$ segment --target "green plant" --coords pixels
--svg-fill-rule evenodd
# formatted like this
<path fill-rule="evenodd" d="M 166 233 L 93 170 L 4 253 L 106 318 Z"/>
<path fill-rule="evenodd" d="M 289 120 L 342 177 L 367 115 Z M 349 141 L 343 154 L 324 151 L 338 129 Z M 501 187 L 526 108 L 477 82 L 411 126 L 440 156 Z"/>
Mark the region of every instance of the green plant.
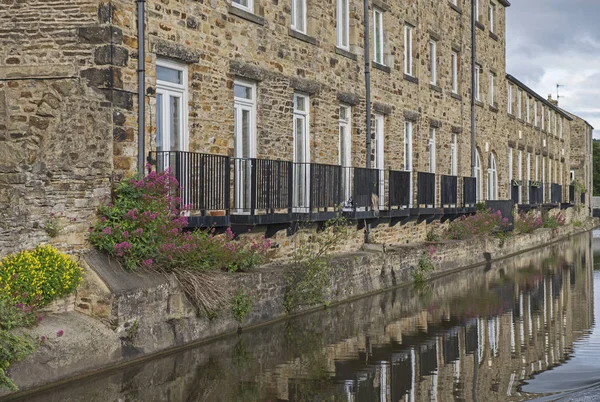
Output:
<path fill-rule="evenodd" d="M 293 254 L 292 266 L 287 276 L 287 285 L 283 305 L 286 311 L 290 312 L 304 305 L 313 305 L 321 303 L 325 303 L 327 286 L 329 282 L 331 268 L 330 264 L 333 249 L 348 236 L 347 221 L 342 217 L 337 217 L 326 222 L 322 231 L 310 235 L 305 239 L 305 234 L 299 233 L 297 239 L 297 246 Z"/>
<path fill-rule="evenodd" d="M 584 224 L 580 221 L 578 220 L 574 222 L 573 221 L 573 226 L 576 227 L 582 227 L 583 225 Z"/>
<path fill-rule="evenodd" d="M 477 213 L 484 212 L 488 209 L 487 208 L 485 202 L 480 202 L 476 203 L 476 211 Z"/>
<path fill-rule="evenodd" d="M 433 228 L 431 230 L 427 231 L 426 237 L 426 241 L 429 242 L 437 242 L 441 240 L 441 238 L 440 233 Z"/>
<path fill-rule="evenodd" d="M 430 247 L 428 251 L 423 251 L 420 257 L 416 267 L 411 273 L 415 284 L 417 285 L 421 284 L 425 282 L 429 279 L 431 273 L 435 271 L 436 266 L 434 260 L 435 248 Z"/>
<path fill-rule="evenodd" d="M 500 248 L 504 247 L 505 244 L 507 239 L 512 236 L 512 233 L 510 232 L 501 230 L 494 233 L 494 236 L 499 239 L 500 242 L 499 245 Z"/>
<path fill-rule="evenodd" d="M 61 231 L 63 230 L 66 225 L 65 222 L 65 218 L 61 212 L 56 214 L 52 213 L 49 218 L 44 225 L 43 228 L 50 237 L 54 237 L 58 236 Z"/>
<path fill-rule="evenodd" d="M 553 215 L 547 212 L 544 212 L 542 217 L 543 219 L 544 224 L 543 224 L 545 228 L 549 228 L 554 229 L 565 225 L 566 219 L 565 215 L 561 212 L 555 215 Z"/>
<path fill-rule="evenodd" d="M 538 213 L 534 212 L 530 212 L 526 213 L 520 213 L 516 216 L 514 224 L 514 230 L 520 233 L 530 233 L 539 228 L 543 226 L 543 219 Z"/>
<path fill-rule="evenodd" d="M 502 230 L 508 227 L 509 223 L 507 218 L 503 218 L 500 211 L 491 212 L 493 211 L 490 209 L 486 209 L 478 212 L 474 215 L 468 216 L 462 216 L 451 223 L 448 228 L 447 234 L 450 239 L 460 240 L 482 235 L 488 235 L 494 232 Z"/>
<path fill-rule="evenodd" d="M 35 249 L 30 251 L 24 251 L 9 255 L 0 260 L 0 299 L 6 299 L 20 295 L 21 302 L 30 306 L 43 306 L 54 300 L 74 292 L 81 281 L 83 270 L 72 258 L 50 246 L 39 246 Z"/>
<path fill-rule="evenodd" d="M 236 320 L 241 325 L 243 321 L 252 308 L 253 301 L 251 297 L 244 291 L 240 290 L 234 297 L 232 302 L 231 309 L 233 316 Z"/>

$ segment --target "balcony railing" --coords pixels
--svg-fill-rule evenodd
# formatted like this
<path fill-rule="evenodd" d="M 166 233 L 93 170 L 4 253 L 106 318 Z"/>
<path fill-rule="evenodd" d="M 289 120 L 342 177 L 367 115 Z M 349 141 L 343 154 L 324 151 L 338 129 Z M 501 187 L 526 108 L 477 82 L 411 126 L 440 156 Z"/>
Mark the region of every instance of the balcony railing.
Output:
<path fill-rule="evenodd" d="M 575 187 L 574 185 L 570 185 L 569 188 L 569 201 L 571 204 L 575 204 L 576 199 L 575 198 Z"/>
<path fill-rule="evenodd" d="M 530 205 L 538 205 L 543 203 L 543 185 L 532 185 L 530 182 L 529 189 L 529 200 Z"/>
<path fill-rule="evenodd" d="M 560 204 L 562 201 L 562 186 L 558 184 L 551 184 L 551 203 L 556 204 Z"/>
<path fill-rule="evenodd" d="M 459 188 L 462 188 L 463 207 L 473 207 L 475 203 L 475 179 L 468 177 L 460 179 L 455 176 L 436 175 L 432 173 L 383 170 L 312 163 L 295 163 L 287 161 L 252 158 L 234 158 L 227 156 L 178 151 L 150 152 L 149 160 L 158 173 L 170 168 L 181 186 L 182 205 L 191 205 L 190 216 L 197 217 L 195 221 L 197 225 L 231 222 L 241 224 L 266 224 L 290 221 L 298 214 L 311 214 L 311 219 L 327 219 L 331 212 L 340 210 L 344 212 L 355 211 L 357 219 L 378 217 L 378 209 L 403 210 L 389 215 L 396 217 L 405 216 L 415 214 L 432 214 L 431 210 L 427 211 L 421 210 L 439 207 L 455 208 L 459 206 Z M 226 220 L 212 219 L 216 216 L 223 216 Z"/>

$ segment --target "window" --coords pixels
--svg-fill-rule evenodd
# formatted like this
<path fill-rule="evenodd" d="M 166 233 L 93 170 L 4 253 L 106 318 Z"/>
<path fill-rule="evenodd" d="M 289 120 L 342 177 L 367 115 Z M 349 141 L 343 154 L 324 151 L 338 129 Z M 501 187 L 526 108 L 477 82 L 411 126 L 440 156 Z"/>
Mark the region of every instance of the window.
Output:
<path fill-rule="evenodd" d="M 384 149 L 385 151 L 384 142 L 384 116 L 380 114 L 375 114 L 374 124 L 375 134 L 373 147 L 374 153 L 374 168 L 378 170 L 378 178 L 379 186 L 378 184 L 379 206 L 382 207 L 385 205 L 385 182 L 384 159 Z"/>
<path fill-rule="evenodd" d="M 491 106 L 495 106 L 495 98 L 494 81 L 495 77 L 494 73 L 491 73 L 490 71 L 489 78 L 489 101 Z"/>
<path fill-rule="evenodd" d="M 490 153 L 488 171 L 487 200 L 493 200 L 497 199 L 497 178 L 496 163 L 495 158 L 493 153 Z"/>
<path fill-rule="evenodd" d="M 458 94 L 458 55 L 456 52 L 452 52 L 452 61 L 451 59 L 452 67 L 452 93 Z"/>
<path fill-rule="evenodd" d="M 450 174 L 453 176 L 457 176 L 457 134 L 452 134 L 451 141 L 451 170 Z"/>
<path fill-rule="evenodd" d="M 292 0 L 291 20 L 292 19 L 291 27 L 292 29 L 302 33 L 306 33 L 306 0 Z"/>
<path fill-rule="evenodd" d="M 545 130 L 545 109 L 543 104 L 541 107 L 541 129 L 544 130 Z"/>
<path fill-rule="evenodd" d="M 508 147 L 508 175 L 509 189 L 512 185 L 511 183 L 513 176 L 513 149 L 512 147 Z"/>
<path fill-rule="evenodd" d="M 431 173 L 435 173 L 436 169 L 436 130 L 434 127 L 430 127 L 429 148 L 429 172 Z"/>
<path fill-rule="evenodd" d="M 300 93 L 294 93 L 293 131 L 294 145 L 294 163 L 296 164 L 294 170 L 294 203 L 296 208 L 306 208 L 309 204 L 309 183 L 308 164 L 310 160 L 309 153 L 309 115 L 310 105 L 308 96 Z"/>
<path fill-rule="evenodd" d="M 562 140 L 563 137 L 563 119 L 561 115 L 560 120 L 559 135 Z"/>
<path fill-rule="evenodd" d="M 530 99 L 532 99 L 528 96 L 526 96 L 526 121 L 527 123 L 531 123 L 530 105 Z"/>
<path fill-rule="evenodd" d="M 527 154 L 526 163 L 526 174 L 527 186 L 531 185 L 530 184 L 531 178 L 531 153 L 528 152 Z M 527 194 L 528 194 L 527 190 L 526 193 Z"/>
<path fill-rule="evenodd" d="M 535 181 L 538 181 L 539 179 L 539 155 L 536 155 L 535 160 Z"/>
<path fill-rule="evenodd" d="M 518 172 L 518 180 L 522 182 L 522 152 L 520 149 L 518 152 L 518 162 L 517 160 L 518 166 L 517 165 Z M 522 202 L 522 192 L 523 186 L 521 185 L 519 186 L 519 190 L 518 203 L 521 204 Z"/>
<path fill-rule="evenodd" d="M 342 195 L 344 200 L 349 200 L 351 193 L 351 179 L 350 170 L 348 167 L 352 166 L 351 153 L 351 107 L 346 105 L 339 105 L 339 165 L 342 166 Z"/>
<path fill-rule="evenodd" d="M 482 182 L 482 171 L 481 160 L 479 152 L 479 150 L 476 150 L 476 161 L 475 168 L 476 188 L 477 202 L 481 202 L 483 199 Z"/>
<path fill-rule="evenodd" d="M 252 169 L 250 158 L 256 158 L 256 84 L 247 81 L 237 80 L 234 83 L 234 155 L 235 159 L 234 163 L 235 173 L 235 208 L 240 211 L 248 210 L 251 206 L 251 175 Z"/>
<path fill-rule="evenodd" d="M 552 131 L 552 122 L 551 113 L 552 113 L 550 108 L 549 107 L 547 111 L 548 127 L 548 132 L 551 133 Z"/>
<path fill-rule="evenodd" d="M 373 8 L 373 17 L 374 21 L 373 25 L 374 33 L 374 62 L 384 65 L 384 57 L 383 34 L 383 11 L 377 8 Z"/>
<path fill-rule="evenodd" d="M 522 119 L 522 93 L 521 89 L 518 89 L 517 92 L 517 117 L 520 119 Z"/>
<path fill-rule="evenodd" d="M 349 50 L 349 0 L 337 0 L 337 19 L 336 23 L 337 39 L 337 47 L 345 50 Z"/>
<path fill-rule="evenodd" d="M 232 5 L 250 12 L 253 13 L 253 0 L 233 0 Z"/>
<path fill-rule="evenodd" d="M 534 111 L 534 126 L 537 127 L 538 127 L 538 112 L 537 101 L 534 101 L 533 105 Z"/>
<path fill-rule="evenodd" d="M 507 91 L 508 113 L 512 115 L 513 94 L 512 96 L 512 84 L 508 83 L 507 87 Z"/>
<path fill-rule="evenodd" d="M 413 75 L 413 37 L 412 39 L 413 33 L 413 27 L 407 24 L 404 28 L 404 73 L 411 76 Z"/>
<path fill-rule="evenodd" d="M 554 121 L 553 125 L 554 129 L 553 131 L 555 136 L 557 135 L 558 127 L 557 121 L 558 121 L 557 113 L 553 113 Z"/>
<path fill-rule="evenodd" d="M 495 30 L 495 5 L 494 3 L 490 3 L 489 8 L 489 16 L 490 32 L 492 32 L 492 34 Z"/>
<path fill-rule="evenodd" d="M 480 11 L 479 4 L 479 0 L 475 0 L 475 18 L 478 23 L 480 19 Z"/>
<path fill-rule="evenodd" d="M 170 61 L 161 60 L 157 60 L 156 67 L 157 88 L 156 91 L 156 127 L 155 146 L 157 151 L 183 151 L 187 149 L 187 118 L 188 114 L 187 107 L 187 67 Z M 170 161 L 166 159 L 165 163 L 170 166 Z"/>
<path fill-rule="evenodd" d="M 407 171 L 412 172 L 413 167 L 412 152 L 412 146 L 413 124 L 411 121 L 405 121 L 404 128 L 404 170 Z M 409 191 L 411 195 L 410 197 L 409 206 L 412 206 L 412 191 Z M 410 189 L 412 190 L 412 176 L 411 174 L 410 185 Z"/>
<path fill-rule="evenodd" d="M 435 40 L 431 39 L 430 42 L 430 84 L 435 85 L 437 85 L 437 57 L 436 52 L 437 44 Z"/>
<path fill-rule="evenodd" d="M 476 64 L 475 67 L 475 97 L 476 101 L 481 101 L 480 94 L 480 80 L 481 66 L 480 66 Z"/>

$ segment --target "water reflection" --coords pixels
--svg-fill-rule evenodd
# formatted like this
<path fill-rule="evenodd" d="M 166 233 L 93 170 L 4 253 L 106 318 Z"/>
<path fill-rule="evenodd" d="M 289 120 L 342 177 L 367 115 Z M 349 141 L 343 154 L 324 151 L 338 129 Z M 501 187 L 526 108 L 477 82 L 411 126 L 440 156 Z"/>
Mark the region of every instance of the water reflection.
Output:
<path fill-rule="evenodd" d="M 330 401 L 356 402 L 439 401 L 498 401 L 527 399 L 526 391 L 535 392 L 539 389 L 521 388 L 532 376 L 564 364 L 573 354 L 574 347 L 589 335 L 593 325 L 594 312 L 592 236 L 588 233 L 558 244 L 496 263 L 489 267 L 466 271 L 438 280 L 420 289 L 400 289 L 245 333 L 111 374 L 68 385 L 36 397 L 27 397 L 28 401 Z"/>

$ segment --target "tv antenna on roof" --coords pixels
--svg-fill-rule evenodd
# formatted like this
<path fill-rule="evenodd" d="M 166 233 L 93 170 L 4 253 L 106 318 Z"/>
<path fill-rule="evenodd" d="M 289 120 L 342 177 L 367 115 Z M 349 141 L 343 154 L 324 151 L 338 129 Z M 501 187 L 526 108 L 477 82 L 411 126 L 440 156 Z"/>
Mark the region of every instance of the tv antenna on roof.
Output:
<path fill-rule="evenodd" d="M 559 102 L 560 98 L 559 92 L 559 88 L 564 86 L 565 85 L 561 85 L 557 83 L 556 85 L 557 91 L 557 103 Z"/>

